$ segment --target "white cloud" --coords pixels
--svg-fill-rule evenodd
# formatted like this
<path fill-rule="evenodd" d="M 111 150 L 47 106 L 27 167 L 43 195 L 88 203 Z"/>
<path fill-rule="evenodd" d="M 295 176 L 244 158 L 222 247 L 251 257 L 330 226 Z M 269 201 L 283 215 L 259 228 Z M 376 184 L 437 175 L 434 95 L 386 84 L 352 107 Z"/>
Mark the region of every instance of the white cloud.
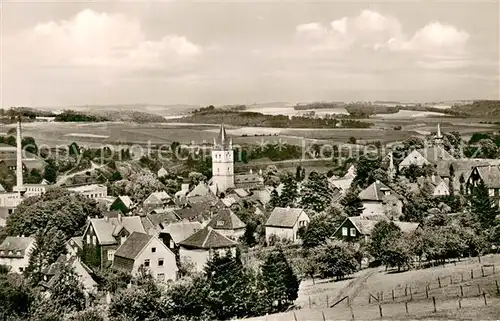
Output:
<path fill-rule="evenodd" d="M 80 12 L 69 20 L 55 21 L 38 24 L 33 28 L 4 40 L 4 52 L 8 57 L 7 62 L 19 62 L 40 65 L 74 67 L 102 67 L 122 69 L 153 68 L 159 68 L 176 64 L 197 56 L 202 53 L 202 48 L 182 36 L 176 35 L 168 35 L 158 40 L 147 39 L 139 21 L 123 14 L 116 14 L 100 13 L 88 9 Z M 29 55 L 17 55 L 21 52 Z"/>
<path fill-rule="evenodd" d="M 470 36 L 466 31 L 460 30 L 453 26 L 437 22 L 433 22 L 416 31 L 415 35 L 406 43 L 404 45 L 405 48 L 410 50 L 421 51 L 431 54 L 459 54 L 463 53 Z"/>

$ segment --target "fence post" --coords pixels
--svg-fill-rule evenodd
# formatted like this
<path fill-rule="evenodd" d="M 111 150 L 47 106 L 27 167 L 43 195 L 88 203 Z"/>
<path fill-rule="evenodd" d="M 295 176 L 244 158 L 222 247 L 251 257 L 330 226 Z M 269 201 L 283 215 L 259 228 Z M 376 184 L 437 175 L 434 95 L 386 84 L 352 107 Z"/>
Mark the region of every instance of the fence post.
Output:
<path fill-rule="evenodd" d="M 413 300 L 413 295 L 411 287 L 410 288 L 410 300 Z"/>
<path fill-rule="evenodd" d="M 495 273 L 495 264 L 492 265 L 492 271 L 494 275 Z"/>
<path fill-rule="evenodd" d="M 371 294 L 369 294 L 368 298 L 368 302 L 370 305 L 371 301 Z"/>
<path fill-rule="evenodd" d="M 487 306 L 487 303 L 486 296 L 485 292 L 482 293 L 484 300 L 485 306 Z"/>
<path fill-rule="evenodd" d="M 297 321 L 297 317 L 295 311 L 293 312 L 294 320 Z"/>
<path fill-rule="evenodd" d="M 396 300 L 395 299 L 394 293 L 394 289 L 392 289 L 392 301 Z"/>
<path fill-rule="evenodd" d="M 474 277 L 473 273 L 473 269 L 472 268 L 470 273 L 471 275 L 471 279 L 475 278 Z"/>
<path fill-rule="evenodd" d="M 326 319 L 323 309 L 322 311 L 322 315 L 323 321 L 326 321 Z"/>
<path fill-rule="evenodd" d="M 327 309 L 329 306 L 329 298 L 327 294 L 326 296 L 326 303 Z"/>
<path fill-rule="evenodd" d="M 380 318 L 384 317 L 383 316 L 382 306 L 379 304 L 379 310 Z"/>
<path fill-rule="evenodd" d="M 436 305 L 436 301 L 434 295 L 432 298 L 433 302 L 434 312 L 435 314 L 437 312 Z"/>
<path fill-rule="evenodd" d="M 495 280 L 496 287 L 496 291 L 497 295 L 500 295 L 500 288 L 497 280 Z"/>
<path fill-rule="evenodd" d="M 405 301 L 405 305 L 406 315 L 408 315 L 409 314 L 408 309 L 408 302 Z"/>
<path fill-rule="evenodd" d="M 383 301 L 383 291 L 380 292 L 380 297 L 381 299 L 379 300 Z"/>
<path fill-rule="evenodd" d="M 450 275 L 450 284 L 453 284 L 453 275 Z"/>
<path fill-rule="evenodd" d="M 407 296 L 407 286 L 405 286 L 405 296 Z"/>
<path fill-rule="evenodd" d="M 463 297 L 463 287 L 464 286 L 460 285 L 460 289 L 461 297 Z"/>
<path fill-rule="evenodd" d="M 483 278 L 485 276 L 484 272 L 484 268 L 485 267 L 481 266 L 481 270 L 482 276 Z"/>
<path fill-rule="evenodd" d="M 429 298 L 428 293 L 428 287 L 427 285 L 425 291 L 426 289 L 426 298 L 428 299 Z"/>
<path fill-rule="evenodd" d="M 462 308 L 461 303 L 461 298 L 458 298 L 458 302 L 459 308 L 460 310 Z"/>
<path fill-rule="evenodd" d="M 461 282 L 463 282 L 464 281 L 463 272 L 461 274 Z"/>
<path fill-rule="evenodd" d="M 347 306 L 350 306 L 350 299 L 348 295 L 347 298 Z"/>
<path fill-rule="evenodd" d="M 441 288 L 441 284 L 440 277 L 438 277 L 438 280 L 439 288 Z"/>
<path fill-rule="evenodd" d="M 308 299 L 309 305 L 309 309 L 311 309 L 311 298 L 309 295 Z"/>

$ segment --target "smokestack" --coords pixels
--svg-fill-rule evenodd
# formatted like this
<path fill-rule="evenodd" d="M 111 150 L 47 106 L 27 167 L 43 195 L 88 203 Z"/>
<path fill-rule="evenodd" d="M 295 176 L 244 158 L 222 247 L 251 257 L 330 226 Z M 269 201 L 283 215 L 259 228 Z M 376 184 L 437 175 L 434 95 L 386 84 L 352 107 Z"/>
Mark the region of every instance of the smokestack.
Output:
<path fill-rule="evenodd" d="M 16 149 L 16 156 L 17 160 L 16 165 L 16 186 L 14 187 L 14 191 L 21 193 L 25 192 L 24 191 L 23 180 L 23 174 L 22 151 L 22 144 L 21 121 L 21 117 L 19 114 L 18 119 L 17 126 Z"/>

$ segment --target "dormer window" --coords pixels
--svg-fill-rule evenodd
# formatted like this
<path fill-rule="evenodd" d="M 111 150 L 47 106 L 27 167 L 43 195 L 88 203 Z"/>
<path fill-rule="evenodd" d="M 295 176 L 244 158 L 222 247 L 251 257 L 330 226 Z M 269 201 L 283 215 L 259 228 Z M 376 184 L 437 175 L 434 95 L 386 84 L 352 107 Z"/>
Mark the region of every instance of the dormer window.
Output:
<path fill-rule="evenodd" d="M 224 221 L 217 221 L 216 226 L 224 226 Z"/>
<path fill-rule="evenodd" d="M 383 193 L 387 196 L 390 195 L 390 191 L 386 190 L 388 191 L 386 191 Z"/>
<path fill-rule="evenodd" d="M 151 250 L 152 253 L 155 253 L 156 251 L 156 247 L 152 247 Z"/>

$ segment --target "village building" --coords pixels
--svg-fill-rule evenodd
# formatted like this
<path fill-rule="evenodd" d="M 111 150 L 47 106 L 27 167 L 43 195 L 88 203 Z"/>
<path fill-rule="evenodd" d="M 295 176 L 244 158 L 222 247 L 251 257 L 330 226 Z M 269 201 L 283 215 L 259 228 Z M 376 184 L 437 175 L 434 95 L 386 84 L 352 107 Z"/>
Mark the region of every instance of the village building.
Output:
<path fill-rule="evenodd" d="M 165 177 L 169 176 L 169 174 L 167 170 L 163 167 L 161 167 L 157 172 L 158 179 L 159 178 Z"/>
<path fill-rule="evenodd" d="M 350 242 L 354 242 L 363 240 L 366 242 L 368 242 L 374 227 L 380 221 L 384 220 L 389 221 L 388 217 L 381 215 L 368 219 L 358 216 L 349 217 L 345 219 L 333 234 L 337 238 L 346 241 Z M 403 233 L 408 233 L 413 231 L 417 229 L 419 225 L 418 223 L 405 222 L 397 221 L 392 221 L 395 225 L 399 227 Z"/>
<path fill-rule="evenodd" d="M 300 241 L 298 234 L 299 228 L 307 226 L 310 220 L 308 216 L 302 208 L 287 208 L 275 207 L 265 224 L 265 230 L 266 242 L 269 244 L 274 237 L 279 241 L 289 241 L 293 243 L 299 243 Z"/>
<path fill-rule="evenodd" d="M 112 265 L 113 269 L 120 270 L 129 273 L 134 276 L 140 275 L 142 269 L 148 272 L 151 276 L 160 281 L 173 281 L 177 280 L 178 269 L 175 255 L 161 240 L 154 236 L 143 233 L 133 232 L 121 246 L 117 250 L 114 255 L 114 259 Z"/>
<path fill-rule="evenodd" d="M 133 209 L 134 205 L 133 201 L 131 200 L 129 196 L 127 196 L 119 195 L 111 205 L 109 209 L 112 211 L 119 211 L 125 214 L 129 212 Z"/>
<path fill-rule="evenodd" d="M 500 206 L 500 166 L 487 165 L 485 166 L 477 166 L 472 169 L 469 175 L 466 179 L 465 188 L 465 193 L 470 195 L 475 187 L 477 187 L 481 182 L 488 189 L 488 193 L 491 201 L 496 204 Z"/>
<path fill-rule="evenodd" d="M 114 254 L 119 246 L 125 242 L 127 238 L 134 232 L 146 233 L 140 217 L 134 216 L 127 217 L 120 215 L 116 218 L 110 218 L 106 217 L 102 218 L 90 219 L 83 234 L 83 248 L 82 257 L 84 262 L 91 267 L 104 268 L 109 266 L 113 260 Z"/>
<path fill-rule="evenodd" d="M 398 218 L 402 214 L 403 202 L 403 198 L 390 189 L 388 186 L 377 180 L 357 195 L 363 204 L 363 212 L 361 213 L 361 217 L 366 217 L 374 215 L 388 215 L 394 218 Z"/>
<path fill-rule="evenodd" d="M 6 207 L 0 207 L 0 227 L 5 227 L 6 225 L 7 219 L 9 215 L 9 209 Z"/>
<path fill-rule="evenodd" d="M 212 150 L 212 172 L 211 185 L 213 185 L 216 193 L 224 193 L 227 189 L 235 187 L 233 151 L 232 140 L 228 137 L 223 123 L 220 128 L 219 134 L 217 139 L 214 138 L 214 144 Z"/>
<path fill-rule="evenodd" d="M 181 263 L 189 263 L 193 264 L 196 271 L 203 271 L 205 265 L 208 260 L 212 259 L 214 254 L 216 253 L 221 256 L 225 255 L 229 252 L 234 256 L 236 253 L 236 248 L 238 243 L 217 232 L 210 227 L 206 227 L 190 236 L 179 244 L 179 254 Z"/>
<path fill-rule="evenodd" d="M 93 293 L 97 292 L 97 283 L 93 279 L 91 275 L 93 273 L 91 269 L 82 262 L 81 263 L 80 257 L 71 255 L 62 255 L 52 264 L 47 268 L 42 271 L 43 276 L 42 279 L 41 286 L 47 290 L 49 294 L 54 285 L 61 281 L 60 279 L 62 271 L 64 266 L 70 267 L 76 274 L 81 284 L 83 285 L 84 291 L 86 294 Z"/>
<path fill-rule="evenodd" d="M 228 208 L 219 209 L 217 213 L 207 225 L 212 228 L 219 233 L 225 236 L 234 240 L 238 240 L 245 233 L 246 225 L 238 216 L 234 214 L 232 210 Z"/>
<path fill-rule="evenodd" d="M 89 198 L 94 199 L 104 198 L 108 196 L 107 193 L 107 189 L 106 185 L 100 184 L 87 184 L 83 185 L 76 185 L 65 187 L 71 192 L 77 193 Z"/>
<path fill-rule="evenodd" d="M 163 242 L 170 250 L 175 253 L 179 261 L 179 249 L 180 243 L 189 237 L 203 228 L 202 224 L 198 222 L 180 221 L 182 222 L 177 222 L 166 225 L 159 233 L 159 237 Z"/>
<path fill-rule="evenodd" d="M 234 184 L 237 189 L 259 189 L 264 187 L 264 178 L 260 175 L 256 173 L 253 173 L 251 169 L 249 173 L 236 174 L 234 178 Z"/>
<path fill-rule="evenodd" d="M 151 194 L 143 201 L 142 205 L 143 209 L 147 211 L 153 209 L 160 208 L 175 204 L 173 198 L 164 191 L 158 191 Z"/>
<path fill-rule="evenodd" d="M 11 272 L 18 273 L 23 273 L 26 268 L 29 264 L 29 259 L 32 251 L 35 245 L 35 239 L 31 237 L 18 237 L 8 236 L 0 245 L 0 265 L 5 265 L 11 267 Z"/>
<path fill-rule="evenodd" d="M 69 239 L 66 243 L 66 247 L 67 253 L 73 256 L 81 256 L 83 249 L 83 237 L 79 236 L 75 237 L 73 237 Z"/>

